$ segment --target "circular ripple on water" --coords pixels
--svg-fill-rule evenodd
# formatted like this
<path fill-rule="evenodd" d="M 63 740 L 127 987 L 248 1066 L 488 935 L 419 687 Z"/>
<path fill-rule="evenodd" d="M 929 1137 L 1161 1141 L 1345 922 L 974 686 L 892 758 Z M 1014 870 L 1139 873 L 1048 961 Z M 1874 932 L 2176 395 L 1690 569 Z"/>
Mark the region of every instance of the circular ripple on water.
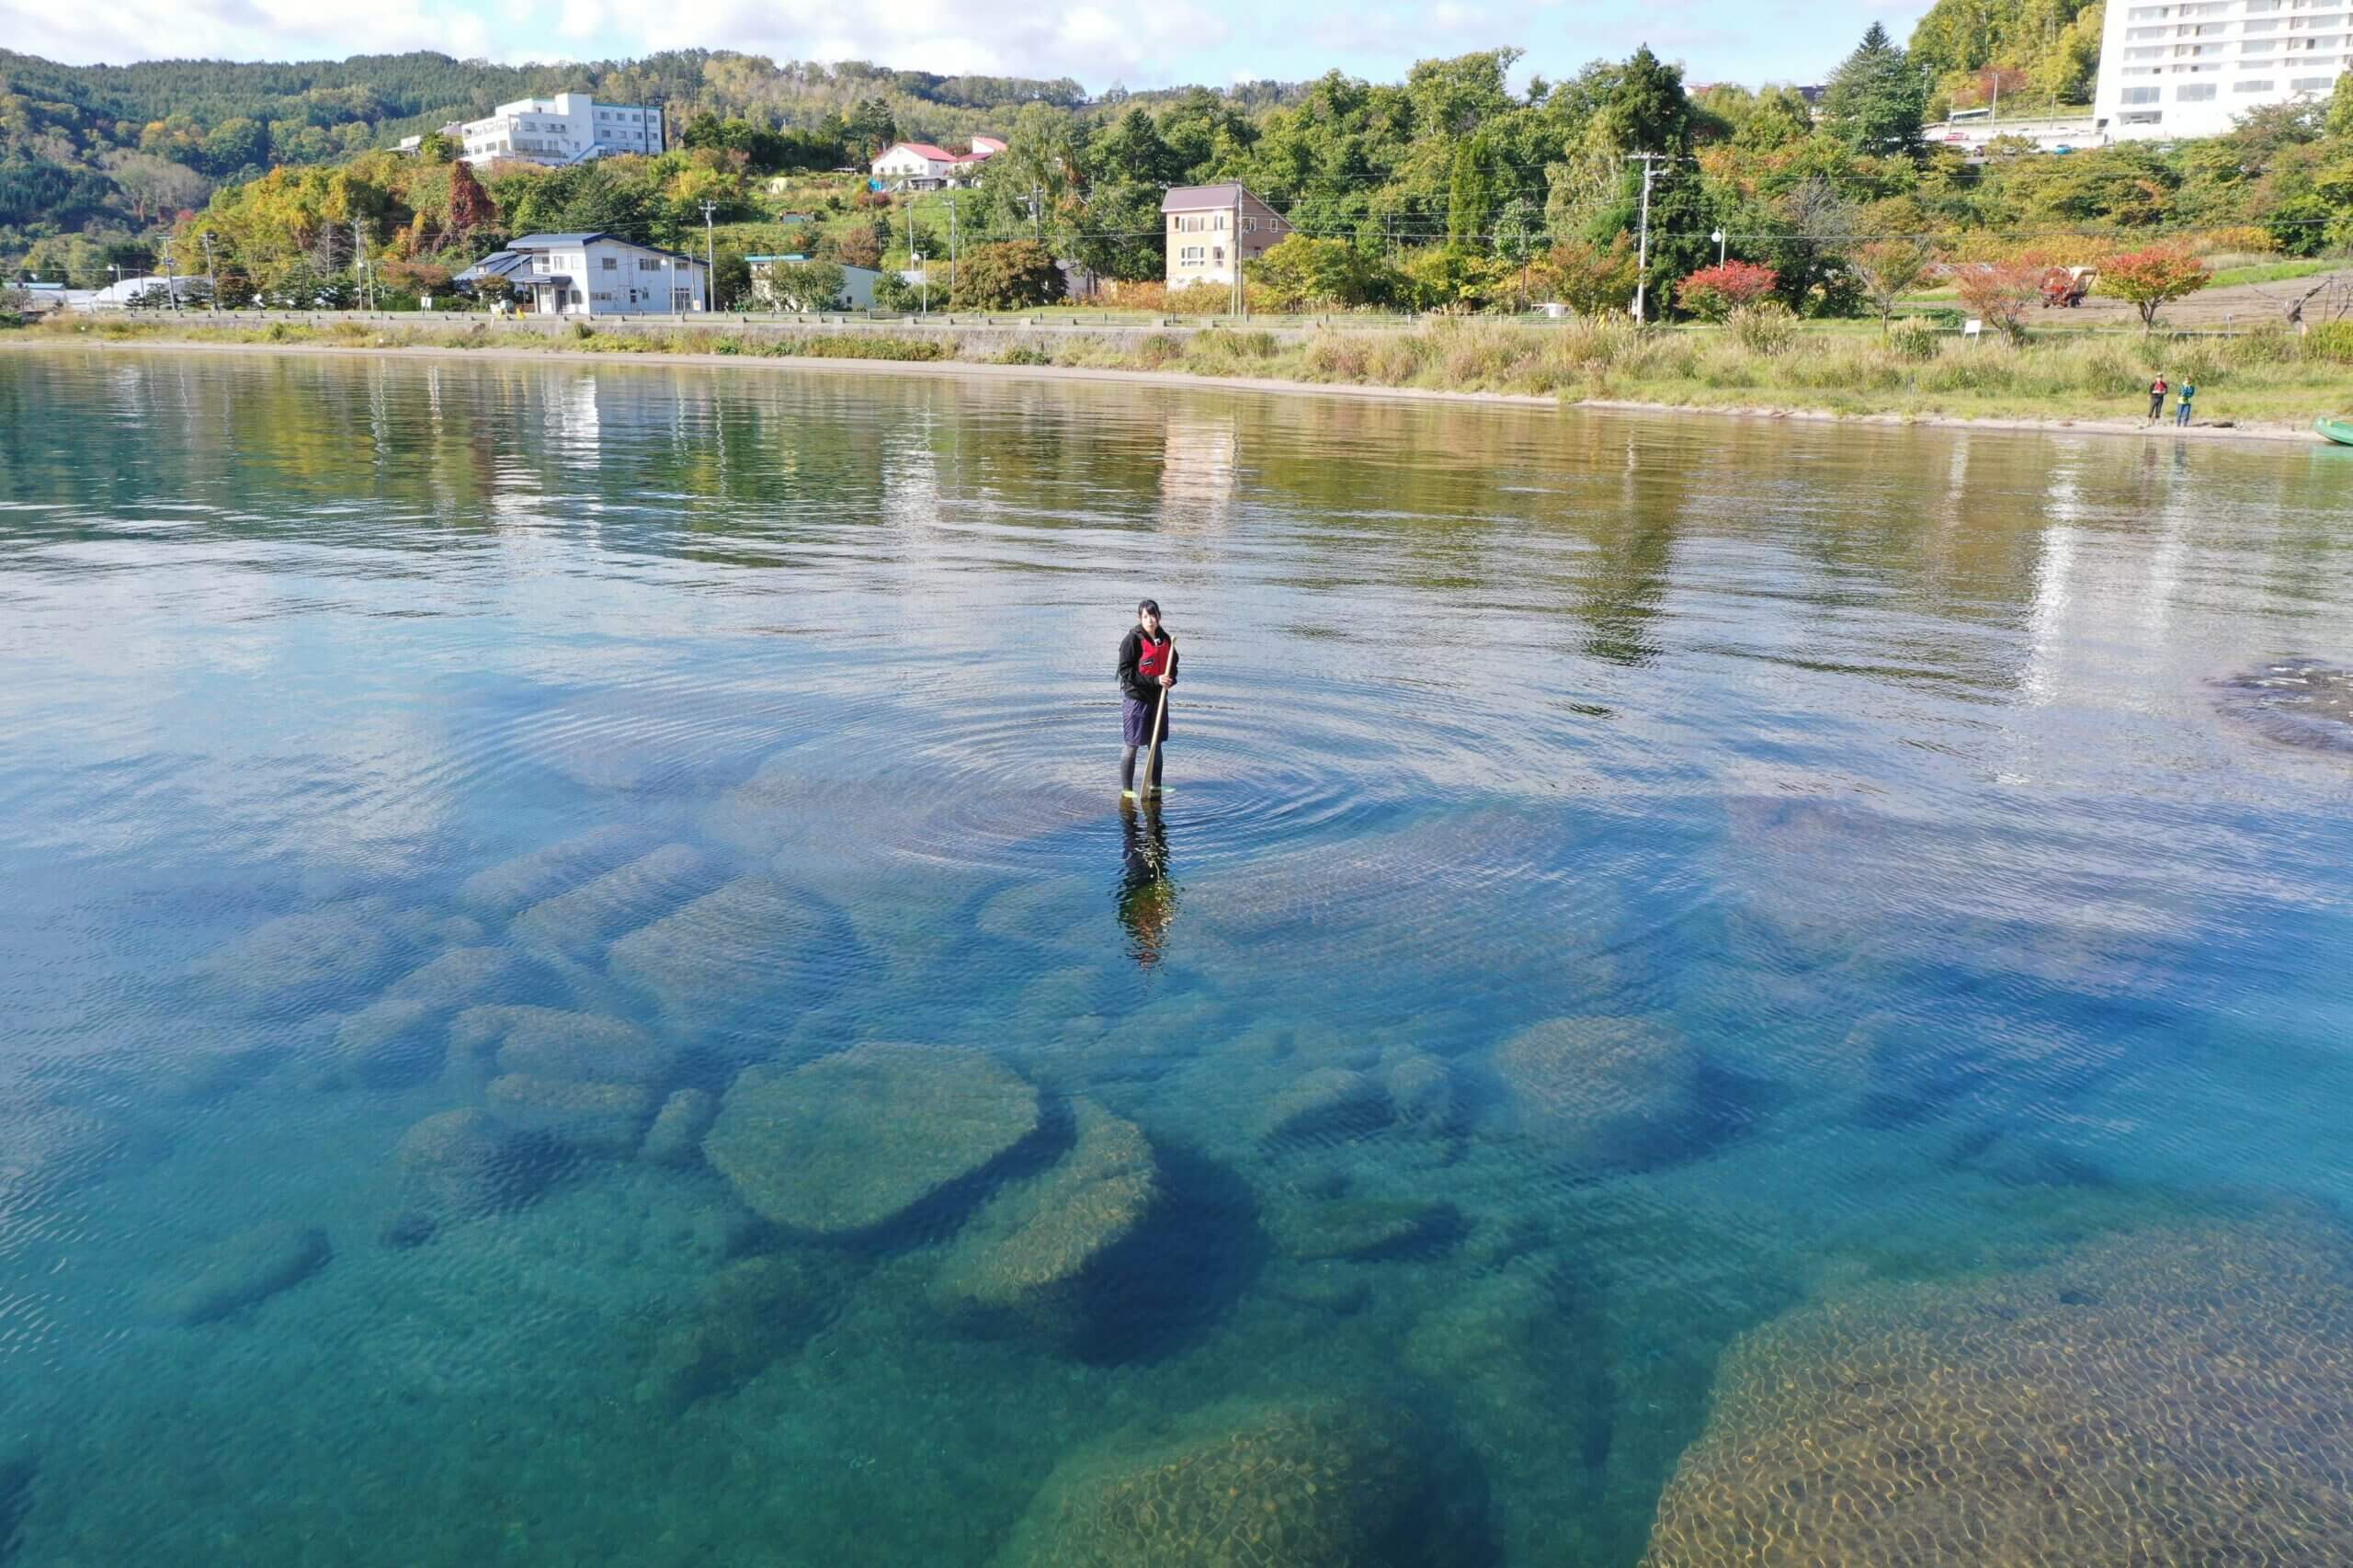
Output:
<path fill-rule="evenodd" d="M 743 846 L 1028 876 L 1115 868 L 1120 838 L 1117 709 L 1097 687 L 1068 684 L 1014 699 L 955 700 L 914 708 L 894 696 L 834 721 L 822 739 L 780 751 L 713 810 L 712 831 Z M 1391 758 L 1378 768 L 1352 768 L 1349 760 L 1375 745 L 1393 749 L 1399 738 L 1378 726 L 1370 692 L 1352 701 L 1343 694 L 1309 715 L 1229 698 L 1185 704 L 1172 718 L 1160 818 L 1176 859 L 1195 871 L 1290 845 L 1364 831 L 1404 804 L 1412 782 Z"/>
<path fill-rule="evenodd" d="M 2256 670 L 2216 681 L 2218 706 L 2224 714 L 2250 726 L 2269 740 L 2300 748 L 2353 755 L 2353 669 L 2315 658 L 2298 656 L 2271 661 Z"/>

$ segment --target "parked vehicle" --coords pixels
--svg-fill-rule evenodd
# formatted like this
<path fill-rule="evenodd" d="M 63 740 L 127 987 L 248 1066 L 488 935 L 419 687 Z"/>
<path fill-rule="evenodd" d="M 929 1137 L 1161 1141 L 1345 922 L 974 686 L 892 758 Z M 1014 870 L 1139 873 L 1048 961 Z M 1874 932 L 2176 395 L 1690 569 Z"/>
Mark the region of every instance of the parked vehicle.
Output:
<path fill-rule="evenodd" d="M 2044 308 L 2062 307 L 2079 307 L 2093 287 L 2097 276 L 2096 268 L 2087 267 L 2053 267 L 2047 271 L 2042 281 L 2041 302 Z"/>

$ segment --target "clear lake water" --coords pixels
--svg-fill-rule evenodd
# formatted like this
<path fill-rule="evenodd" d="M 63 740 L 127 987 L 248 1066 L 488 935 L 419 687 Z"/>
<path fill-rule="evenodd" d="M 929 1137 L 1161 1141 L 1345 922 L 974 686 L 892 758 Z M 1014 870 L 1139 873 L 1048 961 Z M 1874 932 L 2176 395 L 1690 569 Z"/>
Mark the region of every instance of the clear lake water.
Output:
<path fill-rule="evenodd" d="M 2025 1561 L 1975 1535 L 2074 1497 L 2075 1563 L 2348 1558 L 2353 1442 L 2325 1413 L 2353 1388 L 2353 451 L 1377 403 L 1055 381 L 517 361 L 38 350 L 0 358 L 0 1564 L 279 1564 L 1775 1563 Z M 1121 807 L 1114 653 L 1142 594 L 1158 597 L 1183 656 L 1161 804 Z M 2188 1490 L 2086 1480 L 2104 1441 Z M 1853 1496 L 1887 1533 L 1839 1536 Z"/>

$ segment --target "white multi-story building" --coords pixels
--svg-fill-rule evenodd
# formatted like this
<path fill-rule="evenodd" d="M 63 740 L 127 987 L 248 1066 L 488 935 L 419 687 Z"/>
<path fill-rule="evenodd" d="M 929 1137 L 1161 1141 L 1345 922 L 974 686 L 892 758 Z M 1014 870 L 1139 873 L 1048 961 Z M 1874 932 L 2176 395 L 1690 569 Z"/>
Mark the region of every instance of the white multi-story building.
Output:
<path fill-rule="evenodd" d="M 2094 113 L 2100 129 L 2113 140 L 2186 139 L 2221 134 L 2250 110 L 2270 104 L 2327 97 L 2353 57 L 2353 0 L 2110 0 L 2106 16 Z"/>
<path fill-rule="evenodd" d="M 656 154 L 665 150 L 661 108 L 648 106 L 601 104 L 585 94 L 560 93 L 551 97 L 519 100 L 499 106 L 490 117 L 465 123 L 460 129 L 465 161 L 477 165 L 502 159 L 561 165 L 614 153 Z"/>
<path fill-rule="evenodd" d="M 703 261 L 686 254 L 642 244 L 603 233 L 527 233 L 457 275 L 453 281 L 461 287 L 479 285 L 484 278 L 499 277 L 535 315 L 580 316 L 696 312 L 707 309 L 708 280 Z"/>

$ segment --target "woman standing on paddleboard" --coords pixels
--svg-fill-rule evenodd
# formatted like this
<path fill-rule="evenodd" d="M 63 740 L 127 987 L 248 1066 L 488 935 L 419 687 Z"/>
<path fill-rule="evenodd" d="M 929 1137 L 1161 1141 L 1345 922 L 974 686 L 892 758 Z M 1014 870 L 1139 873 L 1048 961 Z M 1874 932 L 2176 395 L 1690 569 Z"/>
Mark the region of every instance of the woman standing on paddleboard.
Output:
<path fill-rule="evenodd" d="M 1176 656 L 1172 638 L 1161 625 L 1158 604 L 1147 597 L 1138 607 L 1136 626 L 1129 631 L 1120 646 L 1116 674 L 1123 694 L 1123 755 L 1120 775 L 1122 797 L 1134 797 L 1136 758 L 1139 748 L 1152 747 L 1145 792 L 1159 792 L 1165 740 L 1169 730 L 1166 701 L 1167 690 L 1176 681 Z"/>

